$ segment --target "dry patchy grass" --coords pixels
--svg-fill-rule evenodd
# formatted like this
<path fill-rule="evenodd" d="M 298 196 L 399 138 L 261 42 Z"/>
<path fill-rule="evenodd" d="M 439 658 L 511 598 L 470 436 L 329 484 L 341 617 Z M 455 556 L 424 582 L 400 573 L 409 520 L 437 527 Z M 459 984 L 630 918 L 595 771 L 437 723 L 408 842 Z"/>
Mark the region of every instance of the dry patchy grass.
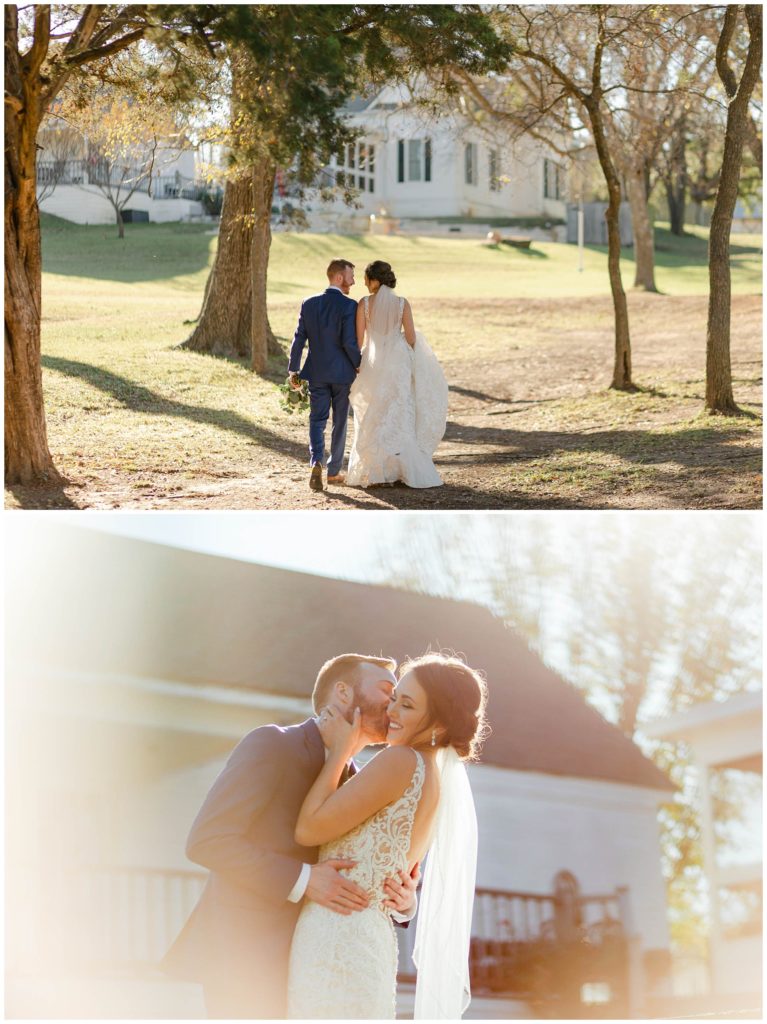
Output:
<path fill-rule="evenodd" d="M 549 265 L 538 270 L 529 294 L 515 294 L 508 275 L 488 269 L 493 253 L 467 241 L 399 239 L 398 266 L 417 316 L 443 363 L 452 389 L 448 430 L 435 458 L 446 486 L 419 492 L 400 486 L 359 490 L 335 487 L 319 495 L 308 490 L 306 417 L 284 411 L 275 384 L 284 378 L 285 362 L 273 360 L 271 379 L 258 379 L 243 365 L 177 349 L 198 309 L 213 240 L 198 230 L 139 235 L 143 268 L 103 229 L 79 229 L 61 236 L 48 257 L 44 289 L 44 378 L 51 450 L 68 484 L 55 490 L 16 489 L 6 494 L 9 507 L 263 509 L 757 508 L 761 506 L 761 296 L 737 293 L 733 301 L 733 362 L 736 398 L 749 415 L 735 420 L 703 416 L 706 297 L 700 294 L 629 295 L 636 392 L 619 393 L 608 389 L 612 360 L 612 310 L 607 291 L 568 296 L 569 278 L 551 278 Z M 328 251 L 340 251 L 339 241 L 322 236 L 283 236 L 275 240 L 270 307 L 271 322 L 286 344 L 294 326 L 298 300 L 319 278 Z M 164 240 L 177 247 L 176 260 L 151 250 Z M 571 258 L 572 248 L 554 247 L 559 261 Z M 479 252 L 480 266 L 460 263 L 466 255 Z M 75 263 L 65 261 L 67 245 L 78 253 Z M 343 250 L 360 261 L 353 239 Z M 745 283 L 735 270 L 736 292 Z"/>

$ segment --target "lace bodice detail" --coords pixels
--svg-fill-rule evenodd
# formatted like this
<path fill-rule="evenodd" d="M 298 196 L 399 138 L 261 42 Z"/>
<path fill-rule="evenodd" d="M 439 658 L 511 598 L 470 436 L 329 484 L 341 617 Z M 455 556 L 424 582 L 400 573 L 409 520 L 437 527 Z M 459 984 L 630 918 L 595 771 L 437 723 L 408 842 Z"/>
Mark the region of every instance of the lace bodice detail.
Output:
<path fill-rule="evenodd" d="M 318 858 L 349 858 L 357 862 L 354 868 L 343 872 L 371 894 L 371 902 L 366 909 L 345 916 L 312 901 L 304 901 L 291 946 L 288 992 L 289 1002 L 288 1016 L 293 1019 L 394 1019 L 396 1007 L 397 943 L 389 909 L 384 906 L 383 884 L 385 879 L 407 869 L 413 824 L 426 777 L 423 756 L 415 750 L 416 764 L 410 783 L 401 796 L 341 837 L 322 846 Z"/>
<path fill-rule="evenodd" d="M 425 767 L 422 755 L 415 750 L 416 765 L 410 784 L 401 797 L 377 812 L 345 835 L 322 846 L 319 855 L 320 861 L 332 858 L 346 858 L 358 861 L 356 867 L 344 873 L 370 892 L 372 903 L 385 912 L 389 912 L 382 905 L 384 899 L 383 884 L 386 878 L 394 875 L 400 870 L 407 870 L 412 829 L 416 811 L 421 796 L 425 775 Z"/>

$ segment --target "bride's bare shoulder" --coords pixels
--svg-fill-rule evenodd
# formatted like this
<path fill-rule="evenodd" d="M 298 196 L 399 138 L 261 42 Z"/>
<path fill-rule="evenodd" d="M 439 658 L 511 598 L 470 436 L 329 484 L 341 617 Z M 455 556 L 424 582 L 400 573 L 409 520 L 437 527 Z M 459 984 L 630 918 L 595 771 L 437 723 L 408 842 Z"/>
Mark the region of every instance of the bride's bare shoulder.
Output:
<path fill-rule="evenodd" d="M 375 764 L 378 772 L 413 772 L 416 762 L 416 753 L 410 746 L 387 746 L 373 757 L 369 763 L 371 767 Z"/>
<path fill-rule="evenodd" d="M 378 761 L 382 764 L 415 764 L 416 756 L 414 749 L 406 745 L 388 745 L 378 752 L 372 760 Z"/>

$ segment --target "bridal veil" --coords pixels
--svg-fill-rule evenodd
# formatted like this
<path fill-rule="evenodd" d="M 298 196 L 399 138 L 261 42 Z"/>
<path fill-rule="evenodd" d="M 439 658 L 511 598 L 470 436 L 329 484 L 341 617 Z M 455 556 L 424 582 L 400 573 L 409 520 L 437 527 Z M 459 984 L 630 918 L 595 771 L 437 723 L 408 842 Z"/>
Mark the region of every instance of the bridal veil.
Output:
<path fill-rule="evenodd" d="M 435 835 L 427 857 L 418 911 L 413 959 L 417 969 L 414 1019 L 460 1019 L 470 1000 L 469 951 L 476 876 L 478 834 L 475 808 L 466 768 L 454 748 L 448 747 L 438 752 L 437 761 L 440 771 L 440 798 L 435 827 Z"/>

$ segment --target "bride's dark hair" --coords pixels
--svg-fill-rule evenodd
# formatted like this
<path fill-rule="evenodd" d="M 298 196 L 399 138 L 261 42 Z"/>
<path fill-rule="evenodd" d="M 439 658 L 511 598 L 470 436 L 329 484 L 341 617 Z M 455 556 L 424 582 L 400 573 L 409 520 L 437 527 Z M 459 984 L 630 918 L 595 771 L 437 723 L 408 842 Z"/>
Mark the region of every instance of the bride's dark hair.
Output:
<path fill-rule="evenodd" d="M 483 676 L 457 656 L 437 653 L 428 653 L 419 658 L 406 661 L 399 669 L 399 679 L 407 672 L 413 672 L 418 683 L 425 692 L 427 700 L 427 715 L 423 727 L 439 729 L 441 736 L 435 738 L 437 746 L 453 746 L 463 760 L 477 760 L 484 740 L 490 731 L 486 718 L 487 686 Z"/>
<path fill-rule="evenodd" d="M 396 287 L 396 277 L 390 264 L 385 261 L 377 260 L 368 265 L 365 269 L 365 276 L 368 280 L 375 281 L 392 289 Z"/>

